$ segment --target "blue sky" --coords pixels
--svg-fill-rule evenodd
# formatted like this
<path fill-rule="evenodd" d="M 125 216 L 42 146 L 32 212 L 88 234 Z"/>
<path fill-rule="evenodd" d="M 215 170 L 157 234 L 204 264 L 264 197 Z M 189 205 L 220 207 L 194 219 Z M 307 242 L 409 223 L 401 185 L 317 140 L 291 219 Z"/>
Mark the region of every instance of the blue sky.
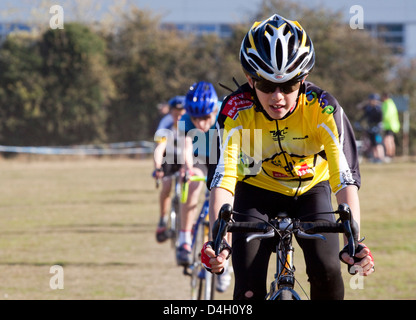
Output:
<path fill-rule="evenodd" d="M 125 9 L 132 5 L 136 6 L 142 9 L 150 9 L 156 14 L 161 16 L 163 22 L 214 23 L 222 22 L 233 23 L 251 20 L 262 0 L 0 0 L 0 21 L 16 21 L 23 22 L 35 17 L 39 21 L 48 21 L 51 16 L 48 9 L 53 5 L 59 4 L 64 8 L 65 18 L 71 21 L 71 17 L 78 16 L 89 19 L 101 20 L 108 16 L 113 15 L 111 10 L 118 6 Z M 379 22 L 381 18 L 388 22 L 394 22 L 404 20 L 414 21 L 414 12 L 416 0 L 294 0 L 285 0 L 317 8 L 322 7 L 339 11 L 347 18 L 351 15 L 349 10 L 352 5 L 358 4 L 365 9 L 365 17 L 367 22 L 375 21 Z"/>
<path fill-rule="evenodd" d="M 35 16 L 37 20 L 48 19 L 51 15 L 48 9 L 53 5 L 62 5 L 65 15 L 69 18 L 75 14 L 79 14 L 85 17 L 91 18 L 100 19 L 110 14 L 115 7 L 125 7 L 125 11 L 131 4 L 142 9 L 148 9 L 157 14 L 162 16 L 162 20 L 169 22 L 238 22 L 246 19 L 256 11 L 256 7 L 261 3 L 261 0 L 251 0 L 247 1 L 237 0 L 119 0 L 115 1 L 111 0 L 0 0 L 0 20 L 3 21 L 17 20 L 22 22 L 32 20 Z"/>

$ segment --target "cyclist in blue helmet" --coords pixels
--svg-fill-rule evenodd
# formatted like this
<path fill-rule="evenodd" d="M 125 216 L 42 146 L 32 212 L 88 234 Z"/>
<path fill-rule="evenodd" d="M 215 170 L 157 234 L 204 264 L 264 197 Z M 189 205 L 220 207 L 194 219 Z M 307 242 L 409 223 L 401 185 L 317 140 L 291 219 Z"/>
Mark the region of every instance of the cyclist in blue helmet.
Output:
<path fill-rule="evenodd" d="M 156 232 L 156 238 L 158 242 L 163 242 L 168 239 L 167 226 L 167 214 L 171 200 L 170 198 L 170 194 L 172 182 L 172 175 L 181 169 L 181 164 L 178 160 L 179 151 L 176 144 L 178 122 L 185 112 L 184 106 L 185 98 L 184 96 L 176 96 L 168 101 L 169 109 L 169 114 L 164 117 L 160 122 L 154 138 L 157 145 L 154 152 L 154 178 L 162 181 L 162 188 L 160 192 L 159 202 L 160 212 L 160 217 Z M 170 142 L 166 135 L 166 130 L 172 133 L 173 143 Z M 164 159 L 168 159 L 171 161 L 164 161 Z"/>
<path fill-rule="evenodd" d="M 186 113 L 182 116 L 179 128 L 185 137 L 185 149 L 184 147 L 185 163 L 184 168 L 190 175 L 207 176 L 207 165 L 209 161 L 210 140 L 213 136 L 209 134 L 211 128 L 214 133 L 217 114 L 219 109 L 218 104 L 218 97 L 214 87 L 210 82 L 200 81 L 191 86 L 185 98 L 185 107 Z M 179 235 L 179 247 L 176 254 L 178 265 L 188 265 L 191 261 L 191 244 L 192 240 L 191 233 L 200 193 L 204 185 L 202 182 L 191 182 L 189 186 L 189 193 L 187 202 L 182 207 L 181 231 Z"/>
<path fill-rule="evenodd" d="M 216 93 L 215 89 L 211 83 L 202 81 L 192 85 L 189 90 L 186 96 L 185 101 L 185 108 L 187 112 L 191 117 L 198 118 L 204 117 L 210 115 L 216 107 L 218 101 L 218 97 Z"/>

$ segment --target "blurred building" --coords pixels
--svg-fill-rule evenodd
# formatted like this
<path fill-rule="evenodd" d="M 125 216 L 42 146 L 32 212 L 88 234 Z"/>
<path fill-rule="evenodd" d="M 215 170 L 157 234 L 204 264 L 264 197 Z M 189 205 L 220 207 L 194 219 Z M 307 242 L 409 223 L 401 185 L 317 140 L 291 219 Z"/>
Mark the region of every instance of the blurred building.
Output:
<path fill-rule="evenodd" d="M 414 0 L 353 0 L 339 0 L 335 1 L 329 0 L 297 0 L 298 3 L 303 3 L 311 7 L 324 7 L 332 10 L 341 12 L 345 18 L 345 22 L 354 24 L 355 17 L 358 13 L 355 6 L 361 7 L 363 16 L 363 30 L 370 32 L 373 36 L 382 40 L 392 48 L 393 52 L 406 58 L 416 58 L 416 1 Z"/>
<path fill-rule="evenodd" d="M 346 24 L 356 23 L 357 14 L 356 7 L 361 8 L 362 25 L 361 29 L 369 32 L 375 37 L 383 40 L 397 54 L 406 58 L 416 58 L 416 0 L 300 0 L 283 0 L 312 8 L 322 8 L 341 13 Z M 128 3 L 142 9 L 148 9 L 161 17 L 162 27 L 169 29 L 174 28 L 184 32 L 193 33 L 199 35 L 209 33 L 215 33 L 222 37 L 231 36 L 231 26 L 237 23 L 251 21 L 252 17 L 260 8 L 262 0 L 252 0 L 248 1 L 236 0 L 211 0 L 207 1 L 197 0 L 129 0 Z M 21 0 L 0 0 L 0 11 L 10 7 L 17 9 L 19 19 L 16 21 L 26 21 L 21 18 L 30 14 L 31 6 L 28 6 L 28 2 Z M 5 15 L 0 21 L 0 43 L 11 32 L 18 30 L 28 31 L 28 26 L 23 23 L 10 23 L 10 15 Z M 101 14 L 109 9 L 114 4 L 113 0 L 100 0 Z M 95 12 L 95 18 L 99 19 L 99 13 Z M 68 0 L 67 4 L 75 1 Z M 296 17 L 287 17 L 291 19 L 296 19 Z"/>
<path fill-rule="evenodd" d="M 4 22 L 0 22 L 0 44 L 3 43 L 3 42 L 10 33 L 19 31 L 26 31 L 30 32 L 31 28 L 30 26 L 24 23 Z"/>
<path fill-rule="evenodd" d="M 214 33 L 223 38 L 228 37 L 232 35 L 232 25 L 225 23 L 165 23 L 161 24 L 163 29 L 174 29 L 186 33 L 192 33 L 198 35 L 198 36 L 206 34 Z"/>
<path fill-rule="evenodd" d="M 313 8 L 322 8 L 341 13 L 346 24 L 356 24 L 357 15 L 361 14 L 362 26 L 358 29 L 370 32 L 373 36 L 382 40 L 397 54 L 406 58 L 416 58 L 416 0 L 410 0 L 332 0 L 285 0 L 287 1 Z M 199 34 L 208 33 L 216 33 L 223 37 L 231 34 L 231 25 L 235 23 L 245 21 L 256 12 L 262 0 L 243 1 L 239 0 L 221 0 L 201 1 L 179 0 L 172 1 L 158 0 L 137 0 L 137 5 L 144 6 L 157 12 L 161 15 L 164 28 L 176 28 L 181 31 Z M 296 17 L 287 17 L 291 19 L 296 19 Z"/>

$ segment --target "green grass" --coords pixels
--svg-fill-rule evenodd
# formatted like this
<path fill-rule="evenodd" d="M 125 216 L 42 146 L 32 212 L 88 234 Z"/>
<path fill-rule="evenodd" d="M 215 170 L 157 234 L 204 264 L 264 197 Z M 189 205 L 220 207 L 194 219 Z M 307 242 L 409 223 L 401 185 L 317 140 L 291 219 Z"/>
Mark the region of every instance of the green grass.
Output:
<path fill-rule="evenodd" d="M 151 160 L 117 159 L 79 159 L 73 160 L 53 158 L 45 161 L 31 160 L 0 160 L 0 299 L 189 299 L 189 280 L 175 264 L 174 254 L 169 244 L 156 244 L 154 233 L 158 217 L 158 193 L 151 175 L 152 165 Z M 414 191 L 416 176 L 416 164 L 411 162 L 380 165 L 362 164 L 362 187 L 360 191 L 362 214 L 362 235 L 366 237 L 365 243 L 371 248 L 376 262 L 376 273 L 364 279 L 364 288 L 353 290 L 349 284 L 351 278 L 343 267 L 347 299 L 416 299 L 416 278 L 415 274 L 416 256 L 416 197 Z M 54 264 L 62 265 L 64 272 L 64 289 L 50 289 L 49 282 L 53 274 L 48 272 Z M 301 285 L 308 291 L 301 250 L 297 249 L 295 255 L 296 275 Z M 231 299 L 230 291 L 216 296 L 221 299 Z M 271 271 L 275 265 L 272 257 Z"/>

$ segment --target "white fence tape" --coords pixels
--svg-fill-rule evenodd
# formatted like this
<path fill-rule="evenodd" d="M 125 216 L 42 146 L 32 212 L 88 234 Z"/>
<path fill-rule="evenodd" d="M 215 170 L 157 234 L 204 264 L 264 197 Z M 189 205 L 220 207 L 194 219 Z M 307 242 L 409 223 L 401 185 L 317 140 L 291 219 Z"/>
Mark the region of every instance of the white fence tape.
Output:
<path fill-rule="evenodd" d="M 43 146 L 8 146 L 0 145 L 0 152 L 23 153 L 32 154 L 55 155 L 116 155 L 139 154 L 152 154 L 154 150 L 154 143 L 146 141 L 130 141 L 128 142 L 122 142 L 106 144 L 94 145 L 57 146 L 53 147 Z"/>

